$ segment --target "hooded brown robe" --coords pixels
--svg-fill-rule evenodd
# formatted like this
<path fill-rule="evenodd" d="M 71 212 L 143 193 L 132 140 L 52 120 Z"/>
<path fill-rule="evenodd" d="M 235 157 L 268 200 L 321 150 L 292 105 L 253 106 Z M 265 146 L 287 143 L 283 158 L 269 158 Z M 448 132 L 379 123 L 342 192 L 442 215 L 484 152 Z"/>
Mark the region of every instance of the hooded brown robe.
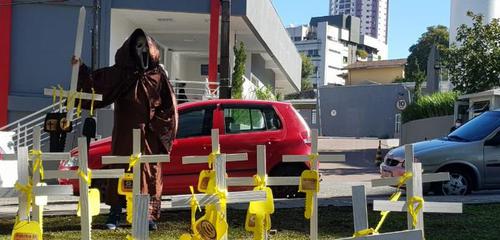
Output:
<path fill-rule="evenodd" d="M 132 129 L 137 128 L 141 129 L 142 141 L 141 148 L 143 154 L 166 154 L 170 152 L 177 129 L 177 122 L 178 118 L 175 95 L 166 73 L 159 64 L 159 50 L 155 41 L 140 29 L 136 29 L 117 52 L 115 56 L 115 65 L 91 72 L 87 66 L 81 64 L 78 85 L 78 89 L 83 89 L 84 92 L 90 92 L 93 87 L 95 92 L 103 95 L 103 101 L 95 102 L 95 108 L 101 108 L 114 103 L 114 125 L 112 137 L 112 155 L 127 156 L 132 155 Z M 162 178 L 161 163 L 141 164 L 141 192 L 150 194 L 151 198 L 150 207 L 150 219 L 155 220 L 159 219 L 162 188 Z M 140 66 L 139 61 L 135 54 L 135 41 L 140 36 L 145 36 L 148 42 L 150 59 L 149 68 L 144 71 Z M 117 180 L 108 180 L 105 202 L 107 205 L 124 207 L 124 197 L 117 194 Z M 120 168 L 127 169 L 128 165 L 114 165 L 109 168 Z M 84 101 L 83 108 L 90 108 L 90 101 Z"/>

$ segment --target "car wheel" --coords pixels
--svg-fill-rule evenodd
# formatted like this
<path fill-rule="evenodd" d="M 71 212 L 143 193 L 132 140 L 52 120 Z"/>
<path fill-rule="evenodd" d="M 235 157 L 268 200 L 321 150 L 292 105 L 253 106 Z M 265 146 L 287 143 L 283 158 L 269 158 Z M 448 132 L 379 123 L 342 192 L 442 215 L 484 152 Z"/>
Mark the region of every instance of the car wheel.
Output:
<path fill-rule="evenodd" d="M 435 190 L 437 194 L 444 195 L 466 195 L 471 193 L 473 185 L 473 181 L 470 173 L 466 171 L 459 169 L 449 169 L 450 177 L 450 181 L 441 183 L 436 185 L 436 189 Z"/>
<path fill-rule="evenodd" d="M 302 172 L 306 169 L 305 166 L 298 164 L 289 164 L 283 165 L 278 167 L 278 168 L 273 170 L 270 174 L 270 176 L 282 177 L 285 176 L 300 176 Z M 271 186 L 273 193 L 273 197 L 278 198 L 304 198 L 306 194 L 298 192 L 298 186 Z"/>

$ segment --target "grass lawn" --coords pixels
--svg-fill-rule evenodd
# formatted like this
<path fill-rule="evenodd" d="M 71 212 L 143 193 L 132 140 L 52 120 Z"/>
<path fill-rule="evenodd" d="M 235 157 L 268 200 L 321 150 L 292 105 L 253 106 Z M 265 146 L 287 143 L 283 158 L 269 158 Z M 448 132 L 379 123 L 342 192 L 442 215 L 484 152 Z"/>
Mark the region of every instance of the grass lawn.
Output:
<path fill-rule="evenodd" d="M 445 240 L 462 239 L 500 239 L 500 204 L 490 204 L 486 205 L 465 205 L 463 214 L 425 214 L 426 240 L 441 239 Z M 319 231 L 320 239 L 329 239 L 352 236 L 353 231 L 352 209 L 348 207 L 321 207 L 319 211 Z M 306 234 L 309 230 L 309 222 L 303 218 L 303 209 L 277 209 L 272 218 L 272 228 L 279 231 L 271 239 L 308 239 Z M 72 216 L 45 217 L 45 230 L 44 239 L 48 240 L 53 239 L 76 240 L 80 239 L 80 229 L 79 218 Z M 163 213 L 162 219 L 159 225 L 160 230 L 151 234 L 151 239 L 178 239 L 181 234 L 189 231 L 190 211 L 171 211 Z M 124 239 L 131 229 L 127 226 L 115 231 L 109 231 L 101 228 L 107 216 L 94 217 L 93 228 L 93 239 L 112 240 Z M 244 231 L 244 221 L 245 211 L 237 210 L 228 210 L 230 230 L 228 239 L 251 239 L 251 235 Z M 391 213 L 384 225 L 382 232 L 402 230 L 406 228 L 406 215 L 402 213 Z M 0 219 L 0 240 L 8 240 L 14 220 Z M 369 212 L 370 226 L 375 226 L 379 218 L 379 212 Z"/>

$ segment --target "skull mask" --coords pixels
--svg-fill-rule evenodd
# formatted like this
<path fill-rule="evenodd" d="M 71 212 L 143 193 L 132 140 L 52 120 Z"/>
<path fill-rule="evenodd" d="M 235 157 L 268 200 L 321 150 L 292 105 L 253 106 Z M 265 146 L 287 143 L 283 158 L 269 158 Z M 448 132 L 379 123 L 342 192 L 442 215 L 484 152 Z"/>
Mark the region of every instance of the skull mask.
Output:
<path fill-rule="evenodd" d="M 148 43 L 146 37 L 142 36 L 140 36 L 139 38 L 138 36 L 135 46 L 135 51 L 137 55 L 140 67 L 144 70 L 148 69 L 149 65 L 149 52 Z"/>

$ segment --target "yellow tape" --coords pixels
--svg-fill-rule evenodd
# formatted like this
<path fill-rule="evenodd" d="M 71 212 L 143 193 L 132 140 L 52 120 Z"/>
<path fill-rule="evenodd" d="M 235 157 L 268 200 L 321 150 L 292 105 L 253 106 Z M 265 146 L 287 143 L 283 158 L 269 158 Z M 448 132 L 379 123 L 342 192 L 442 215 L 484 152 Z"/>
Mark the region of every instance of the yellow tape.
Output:
<path fill-rule="evenodd" d="M 361 237 L 369 235 L 375 235 L 379 233 L 374 230 L 376 229 L 370 228 L 366 229 L 365 229 L 355 232 L 353 235 L 354 238 L 359 237 Z"/>
<path fill-rule="evenodd" d="M 15 183 L 15 189 L 19 191 L 20 192 L 24 193 L 25 197 L 26 195 L 27 207 L 27 212 L 29 215 L 32 199 L 32 191 L 33 187 L 31 179 L 26 185 L 21 184 L 18 182 Z"/>
<path fill-rule="evenodd" d="M 132 154 L 129 159 L 129 164 L 128 171 L 131 171 L 134 166 L 135 168 L 135 166 L 140 159 L 142 154 L 140 153 L 136 155 Z"/>
<path fill-rule="evenodd" d="M 44 170 L 42 162 L 42 152 L 43 151 L 31 149 L 29 153 L 30 157 L 34 162 L 33 168 L 33 172 L 39 171 L 41 180 L 45 179 L 44 178 Z"/>
<path fill-rule="evenodd" d="M 213 165 L 216 160 L 218 155 L 220 155 L 220 150 L 218 149 L 217 151 L 211 152 L 208 156 L 208 163 L 209 169 L 212 169 L 213 167 Z"/>
<path fill-rule="evenodd" d="M 91 185 L 92 173 L 91 169 L 87 169 L 87 174 L 85 174 L 80 168 L 78 171 L 79 176 L 87 183 L 88 187 L 89 186 Z"/>
<path fill-rule="evenodd" d="M 414 196 L 409 200 L 407 205 L 408 209 L 408 213 L 411 215 L 413 222 L 412 220 L 413 227 L 416 227 L 418 220 L 417 215 L 418 217 L 418 214 L 423 207 L 424 203 L 424 199 L 422 197 Z M 417 204 L 416 206 L 414 205 Z"/>
<path fill-rule="evenodd" d="M 95 96 L 95 92 L 94 88 L 91 88 L 92 93 L 91 100 L 90 115 L 93 116 L 94 114 L 94 106 Z"/>

